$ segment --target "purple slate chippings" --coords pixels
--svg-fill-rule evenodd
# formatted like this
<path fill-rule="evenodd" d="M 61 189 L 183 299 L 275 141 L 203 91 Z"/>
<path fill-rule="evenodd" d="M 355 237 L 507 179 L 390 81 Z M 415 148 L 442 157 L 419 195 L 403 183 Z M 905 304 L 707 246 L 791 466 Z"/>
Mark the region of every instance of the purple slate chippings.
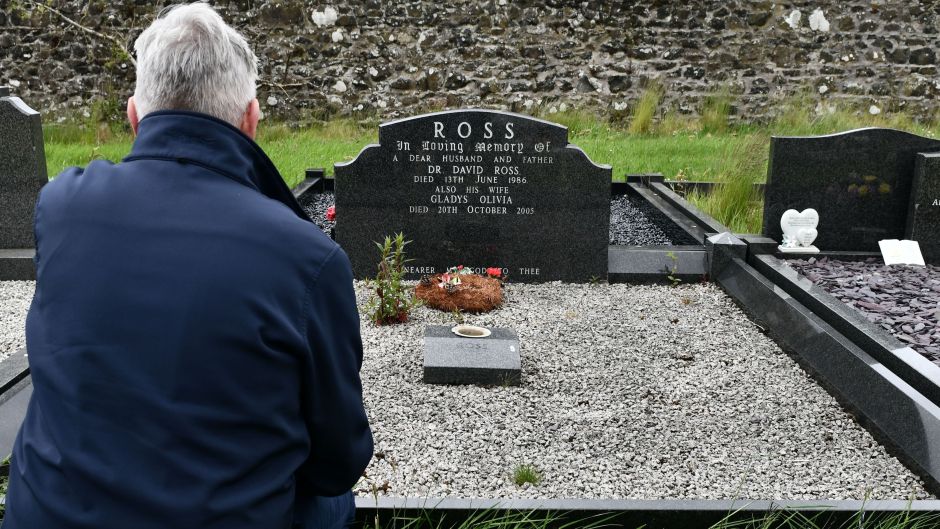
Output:
<path fill-rule="evenodd" d="M 870 258 L 864 261 L 843 261 L 824 258 L 804 260 L 787 260 L 789 265 L 830 294 L 859 311 L 870 321 L 879 325 L 910 347 L 936 364 L 940 366 L 940 267 L 931 265 L 926 266 L 900 265 L 885 266 L 880 259 Z"/>

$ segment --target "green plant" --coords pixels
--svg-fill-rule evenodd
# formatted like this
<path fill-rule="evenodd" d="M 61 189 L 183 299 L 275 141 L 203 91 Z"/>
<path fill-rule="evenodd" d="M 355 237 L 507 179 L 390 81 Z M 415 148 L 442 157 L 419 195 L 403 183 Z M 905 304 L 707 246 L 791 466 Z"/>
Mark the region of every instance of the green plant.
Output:
<path fill-rule="evenodd" d="M 751 134 L 743 141 L 735 144 L 728 149 L 718 174 L 717 184 L 707 195 L 691 194 L 688 200 L 707 212 L 736 233 L 755 233 L 760 231 L 763 211 L 762 198 L 753 183 L 763 180 L 765 175 L 769 150 L 769 139 L 761 134 Z"/>
<path fill-rule="evenodd" d="M 532 465 L 528 464 L 521 464 L 516 467 L 513 472 L 513 481 L 518 486 L 522 486 L 526 483 L 530 483 L 533 485 L 538 485 L 542 478 L 542 476 L 538 469 Z"/>
<path fill-rule="evenodd" d="M 379 325 L 402 323 L 406 321 L 411 310 L 421 303 L 415 298 L 412 291 L 403 282 L 405 258 L 404 248 L 411 241 L 405 241 L 403 233 L 398 233 L 393 239 L 387 235 L 383 243 L 376 243 L 380 253 L 380 259 L 376 278 L 368 284 L 374 293 L 368 304 L 368 310 L 371 314 L 372 321 Z"/>
<path fill-rule="evenodd" d="M 647 86 L 634 107 L 628 129 L 628 132 L 633 135 L 647 134 L 651 131 L 654 120 L 656 116 L 663 93 L 662 86 L 656 81 L 651 81 Z"/>
<path fill-rule="evenodd" d="M 679 285 L 682 281 L 676 274 L 678 269 L 678 256 L 672 251 L 668 251 L 666 254 L 667 258 L 669 258 L 671 262 L 671 266 L 667 266 L 666 269 L 667 278 L 670 282 L 671 286 L 675 287 Z"/>
<path fill-rule="evenodd" d="M 453 321 L 458 324 L 462 324 L 465 323 L 465 318 L 463 314 L 456 306 L 450 314 Z"/>
<path fill-rule="evenodd" d="M 728 121 L 731 108 L 731 97 L 729 88 L 725 87 L 717 92 L 705 98 L 700 116 L 702 132 L 716 134 L 726 132 L 730 123 Z"/>

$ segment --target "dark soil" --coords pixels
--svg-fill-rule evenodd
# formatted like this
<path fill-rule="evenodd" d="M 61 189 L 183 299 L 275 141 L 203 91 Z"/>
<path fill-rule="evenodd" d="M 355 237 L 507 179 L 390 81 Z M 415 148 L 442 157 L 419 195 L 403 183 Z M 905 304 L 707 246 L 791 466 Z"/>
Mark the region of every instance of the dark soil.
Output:
<path fill-rule="evenodd" d="M 630 195 L 619 195 L 612 198 L 611 205 L 609 240 L 611 245 L 644 246 L 696 244 L 692 238 L 652 206 L 641 198 Z M 326 209 L 334 203 L 335 199 L 332 191 L 322 193 L 308 193 L 301 201 L 301 205 L 318 227 L 328 234 L 337 222 L 326 220 Z"/>
<path fill-rule="evenodd" d="M 816 259 L 812 258 L 807 260 L 787 260 L 788 264 L 829 293 L 864 314 L 868 320 L 881 326 L 907 345 L 940 366 L 940 267 L 929 265 L 925 267 L 909 265 L 899 265 L 885 266 L 881 260 L 872 258 L 862 261 L 842 261 L 825 258 Z"/>

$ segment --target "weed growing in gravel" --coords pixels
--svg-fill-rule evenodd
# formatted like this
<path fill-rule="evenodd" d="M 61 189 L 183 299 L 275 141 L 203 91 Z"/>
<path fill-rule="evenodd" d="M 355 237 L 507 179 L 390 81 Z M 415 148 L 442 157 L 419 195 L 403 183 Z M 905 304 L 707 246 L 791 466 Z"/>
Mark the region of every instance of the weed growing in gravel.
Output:
<path fill-rule="evenodd" d="M 669 280 L 672 287 L 676 287 L 683 281 L 676 275 L 678 268 L 678 257 L 674 252 L 670 251 L 666 255 L 671 261 L 671 267 L 667 265 L 666 272 L 668 281 Z"/>
<path fill-rule="evenodd" d="M 407 261 L 404 257 L 404 248 L 411 241 L 405 241 L 403 233 L 399 233 L 393 238 L 386 236 L 384 243 L 376 243 L 379 249 L 381 257 L 378 266 L 378 272 L 375 280 L 369 283 L 369 287 L 374 293 L 367 307 L 371 314 L 370 318 L 378 325 L 401 323 L 407 321 L 410 311 L 421 303 L 415 298 L 410 288 L 406 287 L 403 283 L 404 270 L 403 266 Z"/>
<path fill-rule="evenodd" d="M 533 485 L 538 485 L 542 478 L 541 474 L 534 465 L 525 464 L 521 464 L 514 469 L 513 476 L 513 480 L 517 486 L 522 486 L 526 483 L 530 483 Z"/>

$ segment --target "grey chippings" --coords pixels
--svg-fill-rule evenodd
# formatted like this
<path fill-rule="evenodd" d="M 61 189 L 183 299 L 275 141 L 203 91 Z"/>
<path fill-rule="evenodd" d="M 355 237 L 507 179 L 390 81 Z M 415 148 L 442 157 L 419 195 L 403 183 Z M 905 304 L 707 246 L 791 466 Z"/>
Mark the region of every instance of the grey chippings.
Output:
<path fill-rule="evenodd" d="M 0 281 L 0 360 L 5 359 L 19 349 L 25 346 L 25 322 L 28 309 L 32 299 L 35 286 L 35 281 Z"/>
<path fill-rule="evenodd" d="M 523 374 L 522 387 L 435 386 L 422 383 L 422 340 L 425 324 L 452 324 L 453 315 L 422 307 L 415 310 L 408 324 L 376 328 L 363 310 L 369 294 L 363 282 L 356 283 L 365 356 L 362 372 L 364 398 L 376 440 L 376 454 L 355 490 L 361 496 L 518 498 L 837 499 L 930 499 L 920 480 L 898 462 L 746 317 L 721 290 L 712 285 L 657 286 L 544 284 L 508 284 L 504 306 L 490 313 L 464 316 L 469 324 L 512 327 L 520 336 Z M 0 282 L 0 327 L 4 354 L 22 345 L 24 321 L 34 282 Z M 532 465 L 543 477 L 538 485 L 515 486 L 512 473 L 521 464 Z"/>
<path fill-rule="evenodd" d="M 900 464 L 746 317 L 720 289 L 708 284 L 678 286 L 580 285 L 554 283 L 538 285 L 509 284 L 504 307 L 490 313 L 464 316 L 469 324 L 512 328 L 520 335 L 523 377 L 520 387 L 435 386 L 422 384 L 422 338 L 425 325 L 453 323 L 454 315 L 419 307 L 408 324 L 376 328 L 364 314 L 361 322 L 365 358 L 362 372 L 365 401 L 375 435 L 376 455 L 355 491 L 362 496 L 519 498 L 854 499 L 901 499 L 930 497 L 917 477 Z M 514 468 L 529 463 L 543 475 L 539 485 L 520 488 L 512 482 Z M 356 283 L 361 311 L 369 295 L 362 282 Z"/>

